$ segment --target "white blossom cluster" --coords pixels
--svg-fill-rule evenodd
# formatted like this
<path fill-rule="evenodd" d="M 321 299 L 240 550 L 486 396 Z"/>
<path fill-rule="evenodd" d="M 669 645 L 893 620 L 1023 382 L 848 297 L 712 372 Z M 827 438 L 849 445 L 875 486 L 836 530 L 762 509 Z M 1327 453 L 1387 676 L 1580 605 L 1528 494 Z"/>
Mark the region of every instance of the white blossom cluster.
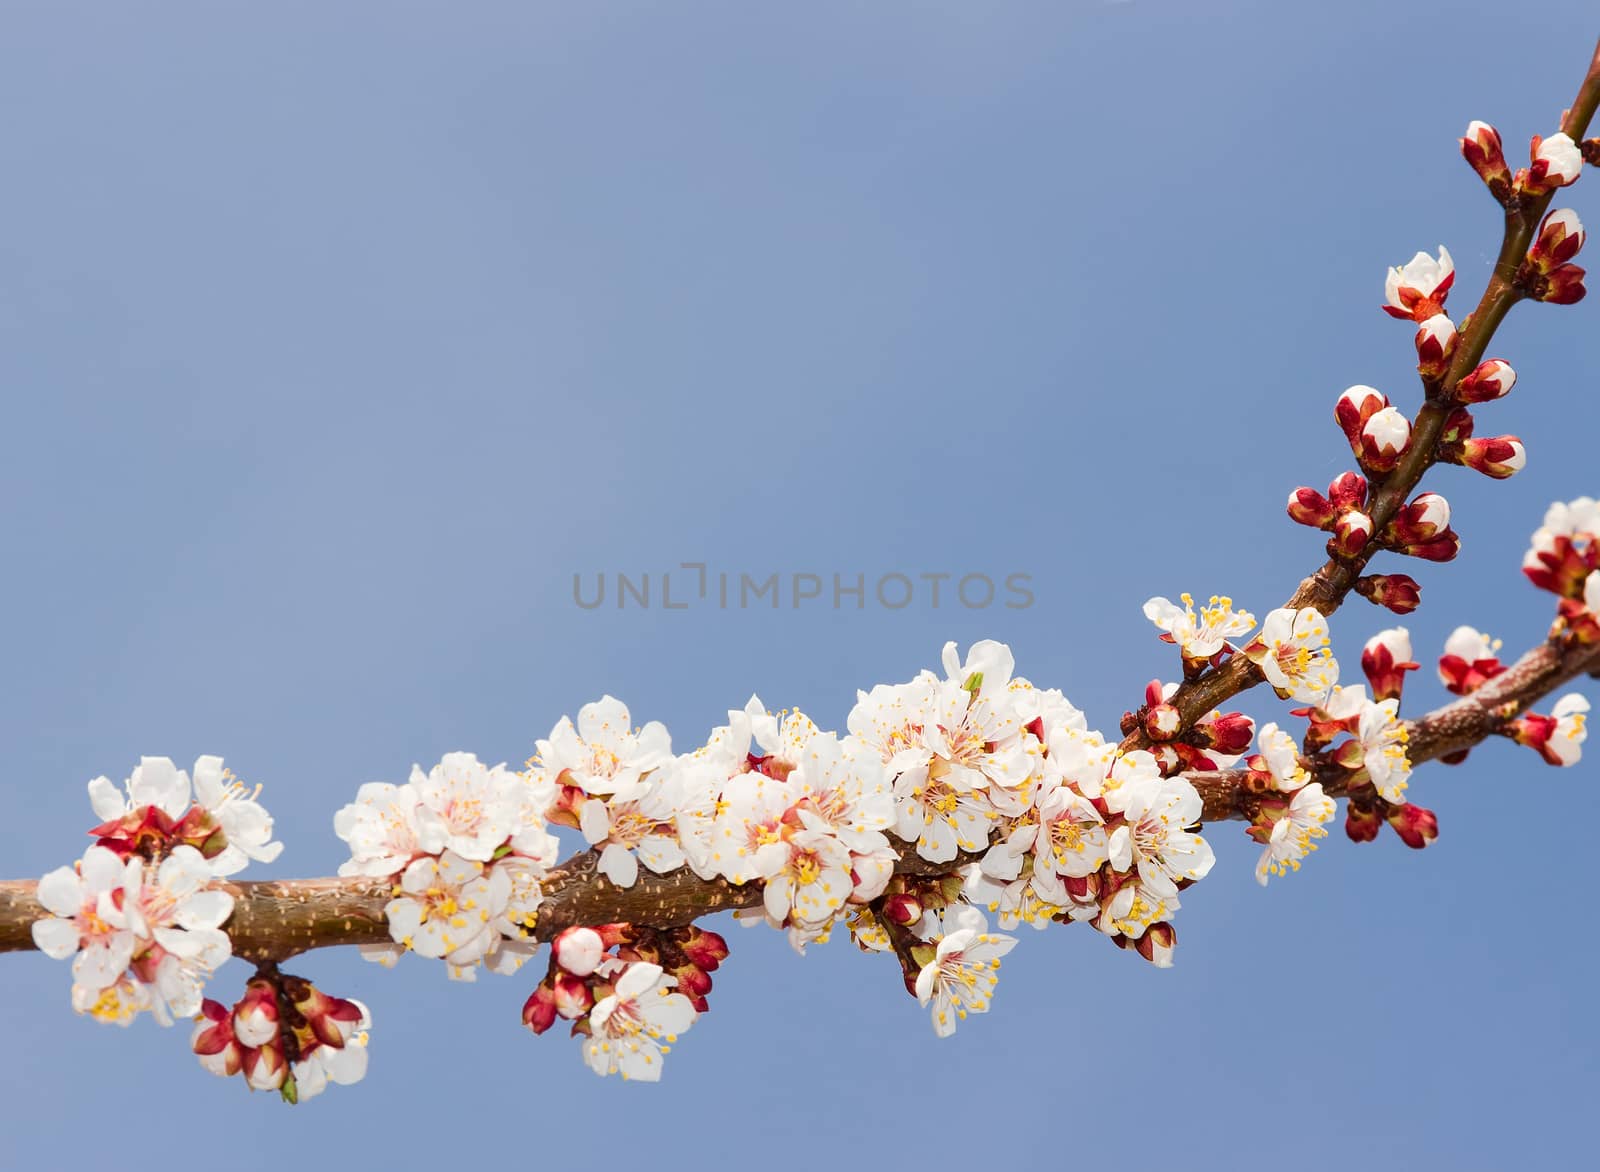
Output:
<path fill-rule="evenodd" d="M 485 766 L 472 753 L 454 752 L 426 772 L 415 766 L 407 784 L 369 783 L 360 787 L 356 800 L 335 814 L 335 830 L 351 846 L 352 858 L 340 866 L 340 875 L 394 878 L 394 897 L 384 910 L 395 946 L 362 949 L 367 958 L 391 965 L 405 949 L 446 962 L 451 978 L 472 980 L 479 964 L 501 973 L 515 972 L 536 949 L 524 928 L 532 928 L 543 893 L 540 880 L 556 859 L 559 843 L 544 825 L 555 787 L 500 765 Z"/>
<path fill-rule="evenodd" d="M 56 959 L 73 958 L 71 1000 L 77 1011 L 124 1026 L 147 1009 L 164 1025 L 199 1012 L 206 978 L 232 954 L 229 938 L 220 928 L 233 911 L 233 898 L 217 883 L 254 861 L 271 862 L 283 847 L 272 839 L 272 819 L 214 755 L 197 759 L 192 777 L 165 757 L 144 757 L 120 788 L 102 776 L 87 785 L 92 807 L 103 823 L 92 831 L 98 839 L 75 864 L 58 868 L 41 878 L 36 896 L 49 914 L 31 926 L 39 950 Z"/>

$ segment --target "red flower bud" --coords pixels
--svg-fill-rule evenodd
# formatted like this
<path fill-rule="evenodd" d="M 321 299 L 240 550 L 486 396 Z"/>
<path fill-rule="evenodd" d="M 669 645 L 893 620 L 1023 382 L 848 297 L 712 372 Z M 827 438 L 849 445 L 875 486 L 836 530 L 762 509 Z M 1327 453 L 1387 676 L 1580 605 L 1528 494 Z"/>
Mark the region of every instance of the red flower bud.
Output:
<path fill-rule="evenodd" d="M 1506 479 L 1522 469 L 1526 463 L 1526 454 L 1524 446 L 1518 437 L 1511 435 L 1468 440 L 1461 448 L 1458 460 L 1454 461 L 1496 479 Z"/>
<path fill-rule="evenodd" d="M 1288 515 L 1296 522 L 1320 530 L 1330 529 L 1333 524 L 1335 512 L 1330 501 L 1310 487 L 1303 486 L 1294 490 L 1289 496 L 1287 508 Z"/>
<path fill-rule="evenodd" d="M 1469 123 L 1466 134 L 1460 141 L 1462 155 L 1488 187 L 1497 200 L 1504 202 L 1509 193 L 1511 173 L 1504 154 L 1501 137 L 1494 127 L 1479 121 Z"/>
<path fill-rule="evenodd" d="M 1586 294 L 1584 269 L 1574 264 L 1564 264 L 1541 276 L 1537 276 L 1527 285 L 1530 296 L 1537 300 L 1555 304 L 1573 304 L 1583 299 Z"/>
<path fill-rule="evenodd" d="M 886 897 L 882 907 L 882 914 L 885 919 L 900 926 L 911 927 L 920 921 L 923 911 L 921 903 L 913 894 L 901 893 Z"/>
<path fill-rule="evenodd" d="M 1375 840 L 1381 828 L 1382 820 L 1376 808 L 1353 800 L 1347 804 L 1345 828 L 1347 836 L 1354 842 L 1369 842 Z"/>
<path fill-rule="evenodd" d="M 1415 338 L 1415 344 L 1418 356 L 1418 372 L 1427 380 L 1437 379 L 1445 373 L 1455 349 L 1458 335 L 1454 324 L 1447 315 L 1441 313 L 1426 319 L 1419 325 Z"/>
<path fill-rule="evenodd" d="M 1345 471 L 1329 483 L 1328 498 L 1334 509 L 1341 511 L 1349 509 L 1364 509 L 1367 501 L 1368 483 L 1365 478 L 1355 472 Z"/>
<path fill-rule="evenodd" d="M 1419 669 L 1419 664 L 1412 660 L 1412 650 L 1408 630 L 1397 627 L 1380 632 L 1369 639 L 1363 649 L 1361 661 L 1363 670 L 1371 686 L 1375 699 L 1382 700 L 1400 697 L 1403 691 L 1405 672 Z"/>
<path fill-rule="evenodd" d="M 680 938 L 679 943 L 686 957 L 697 967 L 706 972 L 715 971 L 723 960 L 729 955 L 729 949 L 725 940 L 720 934 L 691 925 L 678 931 L 691 933 L 686 937 Z"/>
<path fill-rule="evenodd" d="M 1222 755 L 1235 756 L 1246 751 L 1254 738 L 1255 728 L 1254 721 L 1242 712 L 1223 713 L 1215 711 L 1200 719 L 1193 727 L 1191 736 L 1197 743 Z"/>
<path fill-rule="evenodd" d="M 1515 384 L 1516 376 L 1509 364 L 1499 358 L 1492 358 L 1483 362 L 1461 381 L 1456 388 L 1456 399 L 1463 403 L 1480 403 L 1500 398 L 1507 394 Z"/>
<path fill-rule="evenodd" d="M 522 1013 L 523 1025 L 537 1035 L 546 1032 L 554 1023 L 557 1017 L 557 1009 L 553 992 L 547 982 L 542 982 L 534 991 L 525 1002 Z"/>
<path fill-rule="evenodd" d="M 1350 511 L 1341 515 L 1336 524 L 1335 535 L 1329 546 L 1335 556 L 1353 557 L 1361 552 L 1371 538 L 1373 530 L 1373 521 L 1367 514 L 1357 511 Z"/>
<path fill-rule="evenodd" d="M 1433 812 L 1422 807 L 1407 803 L 1389 806 L 1385 813 L 1385 819 L 1406 845 L 1415 849 L 1423 849 L 1437 839 L 1438 832 L 1437 819 Z"/>
<path fill-rule="evenodd" d="M 1420 587 L 1414 579 L 1404 574 L 1370 575 L 1359 578 L 1355 584 L 1355 591 L 1375 604 L 1382 606 L 1397 614 L 1409 614 L 1420 606 Z"/>
<path fill-rule="evenodd" d="M 1336 421 L 1357 455 L 1361 452 L 1359 437 L 1362 429 L 1370 418 L 1378 412 L 1390 406 L 1389 399 L 1373 387 L 1357 385 L 1349 388 L 1341 394 L 1336 403 L 1335 412 Z"/>
<path fill-rule="evenodd" d="M 1542 222 L 1538 236 L 1527 254 L 1528 263 L 1538 272 L 1545 273 L 1573 259 L 1581 249 L 1586 239 L 1586 233 L 1575 211 L 1563 208 L 1550 212 Z"/>

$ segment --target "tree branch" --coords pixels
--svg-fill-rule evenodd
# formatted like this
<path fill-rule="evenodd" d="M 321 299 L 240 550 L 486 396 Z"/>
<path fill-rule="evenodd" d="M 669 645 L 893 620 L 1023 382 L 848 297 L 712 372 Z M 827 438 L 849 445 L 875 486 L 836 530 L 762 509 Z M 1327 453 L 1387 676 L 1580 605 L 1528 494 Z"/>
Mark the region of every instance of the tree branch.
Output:
<path fill-rule="evenodd" d="M 1332 557 L 1299 585 L 1285 606 L 1296 611 L 1309 606 L 1328 616 L 1340 607 L 1374 555 L 1384 548 L 1377 539 L 1408 500 L 1429 467 L 1438 461 L 1438 440 L 1453 406 L 1453 389 L 1482 362 L 1498 326 L 1514 304 L 1525 295 L 1516 285 L 1516 275 L 1556 192 L 1552 191 L 1531 198 L 1514 194 L 1506 207 L 1503 242 L 1489 281 L 1476 310 L 1462 322 L 1457 345 L 1447 372 L 1432 386 L 1413 423 L 1409 449 L 1397 467 L 1382 480 L 1372 477 L 1373 490 L 1367 511 L 1372 520 L 1374 538 L 1353 558 Z M 1256 665 L 1237 653 L 1219 668 L 1194 681 L 1182 684 L 1168 702 L 1179 711 L 1185 729 L 1236 695 L 1264 680 Z M 1581 140 L 1600 105 L 1600 46 L 1598 42 L 1589 69 L 1560 126 L 1575 141 Z M 1123 749 L 1149 748 L 1152 742 L 1142 727 L 1134 729 L 1122 742 Z"/>
<path fill-rule="evenodd" d="M 236 955 L 250 961 L 278 961 L 322 946 L 391 944 L 383 909 L 391 897 L 391 882 L 364 877 L 224 883 L 236 906 L 226 925 Z M 671 928 L 717 912 L 758 906 L 762 894 L 760 884 L 733 885 L 721 879 L 702 880 L 686 867 L 662 876 L 643 870 L 633 888 L 618 888 L 596 872 L 596 854 L 586 850 L 553 869 L 544 881 L 546 895 L 534 936 L 546 942 L 569 925 L 624 922 Z M 1531 651 L 1476 692 L 1408 723 L 1408 753 L 1414 765 L 1477 745 L 1556 688 L 1581 674 L 1600 670 L 1600 644 L 1576 645 L 1553 639 Z M 1243 769 L 1185 774 L 1202 795 L 1206 822 L 1250 819 L 1258 796 L 1246 789 Z M 0 881 L 0 952 L 32 950 L 31 923 L 48 914 L 36 900 L 34 880 Z M 902 844 L 899 872 L 922 875 L 949 873 L 978 858 L 965 854 L 950 863 L 931 864 L 916 854 L 912 844 Z M 1317 778 L 1332 797 L 1344 794 L 1347 772 L 1326 765 Z"/>

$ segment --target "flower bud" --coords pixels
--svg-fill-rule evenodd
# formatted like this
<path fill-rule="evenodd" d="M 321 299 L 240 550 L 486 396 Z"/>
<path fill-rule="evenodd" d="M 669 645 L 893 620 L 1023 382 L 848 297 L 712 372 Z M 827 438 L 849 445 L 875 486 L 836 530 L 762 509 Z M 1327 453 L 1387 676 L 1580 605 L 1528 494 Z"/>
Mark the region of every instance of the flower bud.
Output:
<path fill-rule="evenodd" d="M 556 962 L 569 973 L 582 977 L 592 974 L 599 965 L 606 949 L 601 935 L 592 928 L 578 926 L 566 929 L 557 936 L 553 945 Z"/>
<path fill-rule="evenodd" d="M 1411 424 L 1404 414 L 1392 407 L 1385 407 L 1372 415 L 1365 423 L 1360 434 L 1360 446 L 1356 453 L 1366 470 L 1386 472 L 1392 470 L 1408 448 L 1411 434 Z"/>
<path fill-rule="evenodd" d="M 1453 282 L 1454 274 L 1453 261 L 1447 249 L 1440 245 L 1438 260 L 1419 250 L 1407 265 L 1391 268 L 1386 280 L 1384 310 L 1393 317 L 1421 322 L 1441 311 Z"/>
<path fill-rule="evenodd" d="M 1462 155 L 1498 199 L 1503 202 L 1509 191 L 1511 175 L 1503 150 L 1501 137 L 1493 127 L 1480 121 L 1474 121 L 1469 124 L 1465 135 L 1460 141 Z"/>
<path fill-rule="evenodd" d="M 1506 671 L 1496 655 L 1501 643 L 1472 627 L 1463 625 L 1456 628 L 1446 640 L 1438 665 L 1439 679 L 1449 691 L 1457 695 L 1466 695 L 1476 690 L 1489 680 Z"/>
<path fill-rule="evenodd" d="M 1254 739 L 1255 729 L 1254 721 L 1242 712 L 1223 713 L 1219 711 L 1214 711 L 1195 723 L 1191 735 L 1197 743 L 1222 755 L 1233 756 L 1246 752 Z"/>
<path fill-rule="evenodd" d="M 556 1014 L 567 1020 L 574 1020 L 587 1014 L 594 1003 L 594 997 L 587 981 L 569 972 L 555 974 L 552 984 L 552 998 Z"/>
<path fill-rule="evenodd" d="M 1368 491 L 1368 483 L 1365 478 L 1354 472 L 1346 471 L 1335 478 L 1329 485 L 1328 498 L 1333 507 L 1339 511 L 1352 509 L 1365 510 Z"/>
<path fill-rule="evenodd" d="M 1480 403 L 1500 398 L 1507 394 L 1515 384 L 1516 376 L 1509 364 L 1500 359 L 1492 358 L 1483 362 L 1457 385 L 1455 397 L 1460 403 Z"/>
<path fill-rule="evenodd" d="M 1525 447 L 1517 436 L 1509 435 L 1466 440 L 1457 457 L 1451 461 L 1458 463 L 1496 479 L 1506 479 L 1522 469 L 1526 463 Z"/>
<path fill-rule="evenodd" d="M 1429 492 L 1421 494 L 1399 511 L 1388 527 L 1386 535 L 1393 543 L 1404 544 L 1421 542 L 1447 532 L 1452 514 L 1447 501 L 1440 494 Z"/>
<path fill-rule="evenodd" d="M 1336 421 L 1357 455 L 1361 454 L 1360 437 L 1362 430 L 1369 419 L 1379 411 L 1390 406 L 1389 399 L 1373 387 L 1357 385 L 1349 388 L 1341 394 L 1336 403 L 1335 412 Z"/>
<path fill-rule="evenodd" d="M 1542 194 L 1575 182 L 1581 172 L 1583 161 L 1582 154 L 1573 139 L 1563 132 L 1544 138 L 1534 135 L 1530 147 L 1531 166 L 1517 174 L 1517 184 L 1525 193 Z"/>
<path fill-rule="evenodd" d="M 282 1049 L 274 1045 L 244 1050 L 242 1066 L 248 1085 L 255 1090 L 278 1090 L 283 1086 L 288 1072 L 288 1066 Z"/>
<path fill-rule="evenodd" d="M 687 934 L 677 939 L 685 956 L 697 967 L 706 972 L 714 972 L 730 953 L 725 939 L 719 933 L 700 928 L 695 924 L 678 931 Z"/>
<path fill-rule="evenodd" d="M 1317 529 L 1330 529 L 1333 523 L 1334 509 L 1327 499 L 1310 487 L 1303 486 L 1294 490 L 1289 496 L 1287 508 L 1288 515 L 1296 522 Z"/>
<path fill-rule="evenodd" d="M 191 1038 L 191 1047 L 203 1068 L 216 1075 L 228 1077 L 238 1073 L 242 1066 L 243 1052 L 233 1033 L 229 1008 L 211 999 L 205 999 Z"/>
<path fill-rule="evenodd" d="M 1439 378 L 1447 369 L 1457 341 L 1457 328 L 1447 315 L 1440 313 L 1426 319 L 1419 326 L 1415 338 L 1415 344 L 1418 356 L 1418 371 L 1425 379 L 1432 380 Z"/>
<path fill-rule="evenodd" d="M 1375 807 L 1352 800 L 1347 805 L 1345 828 L 1347 835 L 1352 842 L 1369 842 L 1375 840 L 1381 828 L 1383 820 Z"/>
<path fill-rule="evenodd" d="M 1182 727 L 1182 717 L 1177 708 L 1165 703 L 1160 703 L 1147 708 L 1144 719 L 1144 729 L 1151 739 L 1158 742 L 1170 740 L 1178 734 Z"/>
<path fill-rule="evenodd" d="M 537 1035 L 546 1032 L 554 1023 L 557 1018 L 557 1009 L 553 992 L 548 980 L 541 983 L 525 1001 L 522 1013 L 523 1025 Z"/>
<path fill-rule="evenodd" d="M 1438 442 L 1442 448 L 1459 448 L 1462 443 L 1473 435 L 1475 428 L 1475 419 L 1467 407 L 1457 407 L 1450 412 L 1442 426 Z"/>
<path fill-rule="evenodd" d="M 1586 239 L 1586 233 L 1576 212 L 1565 208 L 1550 212 L 1544 219 L 1537 236 L 1527 255 L 1528 262 L 1538 272 L 1545 273 L 1573 259 L 1581 249 Z"/>
<path fill-rule="evenodd" d="M 1149 926 L 1136 942 L 1134 946 L 1139 955 L 1159 968 L 1170 968 L 1173 964 L 1173 954 L 1176 942 L 1175 930 L 1169 922 L 1161 921 Z"/>
<path fill-rule="evenodd" d="M 1385 812 L 1385 819 L 1406 845 L 1414 849 L 1422 849 L 1434 842 L 1438 834 L 1437 818 L 1432 811 L 1413 804 L 1391 805 Z"/>
<path fill-rule="evenodd" d="M 1398 699 L 1403 691 L 1405 672 L 1419 669 L 1419 664 L 1412 659 L 1412 650 L 1409 632 L 1402 626 L 1381 631 L 1368 639 L 1363 648 L 1361 664 L 1376 700 Z"/>
<path fill-rule="evenodd" d="M 1550 714 L 1528 713 L 1509 723 L 1506 732 L 1517 743 L 1535 749 L 1549 765 L 1563 767 L 1573 765 L 1581 758 L 1581 747 L 1587 735 L 1586 722 L 1590 704 L 1581 694 L 1569 693 L 1557 701 Z"/>
<path fill-rule="evenodd" d="M 1582 267 L 1569 263 L 1560 266 L 1543 275 L 1535 275 L 1527 285 L 1528 292 L 1533 299 L 1553 304 L 1573 304 L 1583 299 L 1586 294 L 1585 278 L 1586 272 Z"/>
<path fill-rule="evenodd" d="M 1416 610 L 1420 604 L 1420 586 L 1413 578 L 1404 574 L 1368 575 L 1358 579 L 1355 585 L 1356 592 L 1376 605 L 1382 606 L 1396 614 L 1408 614 Z"/>
<path fill-rule="evenodd" d="M 263 978 L 256 978 L 248 982 L 245 996 L 235 1006 L 233 1017 L 233 1031 L 236 1038 L 246 1047 L 261 1047 L 277 1039 L 279 1032 L 279 1016 L 276 990 L 271 982 Z"/>
<path fill-rule="evenodd" d="M 912 927 L 920 921 L 923 911 L 922 906 L 917 897 L 909 893 L 901 893 L 887 897 L 882 906 L 883 918 L 895 924 L 905 927 Z"/>
<path fill-rule="evenodd" d="M 1366 513 L 1352 510 L 1341 515 L 1336 523 L 1334 539 L 1329 543 L 1331 551 L 1337 556 L 1353 557 L 1360 553 L 1370 539 L 1374 528 L 1372 519 Z"/>

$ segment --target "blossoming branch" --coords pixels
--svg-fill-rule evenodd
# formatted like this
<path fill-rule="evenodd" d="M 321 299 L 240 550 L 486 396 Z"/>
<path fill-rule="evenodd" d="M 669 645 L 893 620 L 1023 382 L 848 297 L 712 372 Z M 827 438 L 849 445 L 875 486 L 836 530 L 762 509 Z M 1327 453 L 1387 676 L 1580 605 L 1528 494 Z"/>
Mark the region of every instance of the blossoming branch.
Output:
<path fill-rule="evenodd" d="M 100 776 L 89 783 L 92 846 L 37 881 L 0 882 L 0 951 L 34 948 L 71 964 L 70 1003 L 105 1023 L 192 1020 L 191 1049 L 205 1069 L 298 1102 L 365 1075 L 371 1015 L 360 1001 L 334 996 L 281 966 L 321 946 L 348 945 L 385 967 L 409 955 L 442 962 L 453 979 L 515 974 L 537 958 L 545 969 L 523 1004 L 522 1023 L 537 1035 L 563 1021 L 594 1072 L 654 1081 L 672 1047 L 706 1010 L 729 943 L 700 921 L 717 912 L 784 932 L 797 953 L 837 935 L 889 958 L 941 1037 L 990 1006 L 1017 928 L 1076 924 L 1160 968 L 1174 963 L 1176 913 L 1213 867 L 1212 824 L 1237 819 L 1258 846 L 1258 881 L 1296 872 L 1327 837 L 1342 798 L 1346 838 L 1369 843 L 1389 828 L 1407 847 L 1424 848 L 1440 833 L 1436 814 L 1409 799 L 1417 764 L 1459 761 L 1490 736 L 1513 740 L 1556 767 L 1579 761 L 1589 703 L 1576 692 L 1534 708 L 1569 679 L 1600 672 L 1600 505 L 1588 496 L 1550 506 L 1521 565 L 1530 583 L 1558 598 L 1548 639 L 1508 665 L 1493 637 L 1463 625 L 1443 645 L 1436 673 L 1456 701 L 1407 721 L 1400 713 L 1407 673 L 1420 669 L 1406 628 L 1389 627 L 1364 641 L 1357 684 L 1333 655 L 1330 617 L 1352 593 L 1402 616 L 1420 605 L 1420 585 L 1392 560 L 1451 561 L 1461 546 L 1445 496 L 1417 488 L 1430 467 L 1445 462 L 1503 480 L 1528 462 L 1517 435 L 1478 435 L 1476 413 L 1513 391 L 1515 371 L 1487 347 L 1514 303 L 1573 304 L 1584 296 L 1584 228 L 1575 210 L 1550 206 L 1600 155 L 1600 139 L 1583 138 L 1600 100 L 1600 49 L 1570 110 L 1514 171 L 1495 128 L 1473 121 L 1459 147 L 1504 213 L 1504 243 L 1477 308 L 1457 322 L 1447 308 L 1457 274 L 1449 251 L 1421 252 L 1386 276 L 1383 311 L 1411 324 L 1423 399 L 1410 415 L 1376 387 L 1351 386 L 1332 411 L 1357 465 L 1326 487 L 1290 493 L 1289 517 L 1326 534 L 1327 561 L 1261 621 L 1228 598 L 1150 598 L 1143 612 L 1177 654 L 1172 681 L 1153 680 L 1108 739 L 1060 692 L 1017 676 L 1011 649 L 993 641 L 944 646 L 939 669 L 858 692 L 843 731 L 825 731 L 798 709 L 773 713 L 756 697 L 686 747 L 609 695 L 560 720 L 518 769 L 454 752 L 403 782 L 363 784 L 332 822 L 351 853 L 336 879 L 241 881 L 241 870 L 279 857 L 270 814 L 217 756 L 203 756 L 186 772 L 164 757 L 144 757 L 120 784 Z M 217 969 L 232 956 L 256 966 L 234 1002 L 205 996 Z M 1263 683 L 1291 706 L 1261 724 L 1228 702 Z M 559 862 L 563 833 L 582 845 Z"/>

